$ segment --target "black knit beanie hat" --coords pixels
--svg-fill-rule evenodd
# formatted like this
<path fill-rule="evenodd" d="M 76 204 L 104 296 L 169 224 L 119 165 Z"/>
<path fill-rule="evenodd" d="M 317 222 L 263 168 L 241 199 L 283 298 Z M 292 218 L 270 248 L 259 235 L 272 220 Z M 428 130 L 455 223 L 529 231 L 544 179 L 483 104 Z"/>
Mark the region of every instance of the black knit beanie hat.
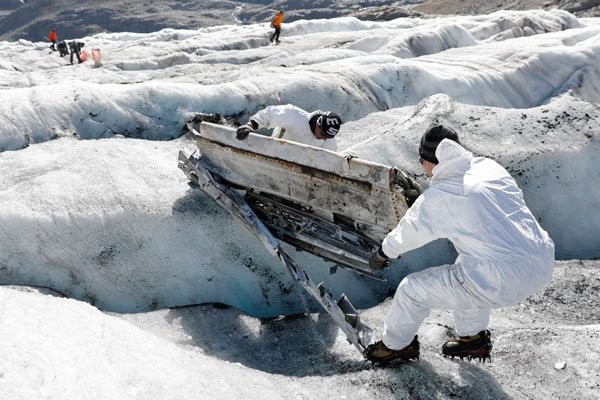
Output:
<path fill-rule="evenodd" d="M 419 154 L 422 159 L 436 164 L 440 163 L 436 157 L 435 152 L 440 142 L 444 139 L 450 139 L 460 144 L 457 133 L 452 128 L 439 124 L 431 124 L 422 137 L 419 148 Z"/>

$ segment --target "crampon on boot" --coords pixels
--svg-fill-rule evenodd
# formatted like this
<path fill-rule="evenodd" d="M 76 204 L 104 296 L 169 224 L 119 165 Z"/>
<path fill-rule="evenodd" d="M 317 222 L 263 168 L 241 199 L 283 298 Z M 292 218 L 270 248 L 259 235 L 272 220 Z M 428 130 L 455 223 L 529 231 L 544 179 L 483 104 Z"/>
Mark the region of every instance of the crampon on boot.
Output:
<path fill-rule="evenodd" d="M 490 353 L 492 349 L 491 334 L 489 330 L 484 330 L 473 336 L 460 336 L 445 343 L 442 348 L 442 352 L 445 357 L 459 357 L 462 359 L 466 357 L 470 360 L 476 358 L 483 362 L 487 359 L 491 361 L 491 357 Z"/>
<path fill-rule="evenodd" d="M 399 359 L 403 361 L 407 361 L 411 359 L 419 359 L 420 350 L 420 346 L 417 335 L 415 335 L 413 341 L 407 346 L 398 350 L 389 349 L 381 340 L 368 346 L 365 350 L 364 356 L 370 361 L 375 362 L 385 363 Z"/>

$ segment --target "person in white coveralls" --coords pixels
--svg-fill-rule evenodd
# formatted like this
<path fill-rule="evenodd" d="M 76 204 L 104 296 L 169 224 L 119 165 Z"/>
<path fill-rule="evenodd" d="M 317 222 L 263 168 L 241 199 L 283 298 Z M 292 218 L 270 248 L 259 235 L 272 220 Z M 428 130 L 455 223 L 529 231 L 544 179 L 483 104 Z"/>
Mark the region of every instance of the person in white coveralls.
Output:
<path fill-rule="evenodd" d="M 285 105 L 277 105 L 269 106 L 262 110 L 251 116 L 248 123 L 240 126 L 237 130 L 236 135 L 237 139 L 244 140 L 250 132 L 254 132 L 260 128 L 275 128 L 271 136 L 322 148 L 333 151 L 337 151 L 337 145 L 335 139 L 342 123 L 341 117 L 336 113 L 329 111 L 325 112 L 320 110 L 310 113 L 300 108 L 290 104 Z"/>
<path fill-rule="evenodd" d="M 367 347 L 364 357 L 374 362 L 386 362 L 397 359 L 407 360 L 419 357 L 418 327 L 433 309 L 453 309 L 457 336 L 443 345 L 442 352 L 445 356 L 489 359 L 492 346 L 490 333 L 487 329 L 490 317 L 490 309 L 514 305 L 545 286 L 551 281 L 554 264 L 554 243 L 538 223 L 525 203 L 522 193 L 515 181 L 503 167 L 491 159 L 475 156 L 460 145 L 458 134 L 448 126 L 433 124 L 427 130 L 420 141 L 419 154 L 423 168 L 431 178 L 429 186 L 407 212 L 394 229 L 384 239 L 379 249 L 371 258 L 369 265 L 375 270 L 389 266 L 389 260 L 439 238 L 447 238 L 453 243 L 458 254 L 454 264 L 433 267 L 408 275 L 400 282 L 385 320 L 382 340 Z"/>

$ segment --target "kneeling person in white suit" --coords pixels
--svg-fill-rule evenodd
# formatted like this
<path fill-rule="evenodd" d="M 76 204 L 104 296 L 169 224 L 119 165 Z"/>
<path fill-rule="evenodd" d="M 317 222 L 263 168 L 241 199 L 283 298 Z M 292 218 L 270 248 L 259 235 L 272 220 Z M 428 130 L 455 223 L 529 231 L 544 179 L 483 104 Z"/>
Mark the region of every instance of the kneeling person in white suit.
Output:
<path fill-rule="evenodd" d="M 442 354 L 452 356 L 485 359 L 489 357 L 492 346 L 490 333 L 487 329 L 491 309 L 514 305 L 547 285 L 552 277 L 554 262 L 554 243 L 538 223 L 525 203 L 522 193 L 515 181 L 503 167 L 494 161 L 483 157 L 476 157 L 460 145 L 457 133 L 444 125 L 431 125 L 423 136 L 419 148 L 420 160 L 424 169 L 431 178 L 429 188 L 419 197 L 394 229 L 387 235 L 378 251 L 371 258 L 369 267 L 380 270 L 389 264 L 389 258 L 396 258 L 407 252 L 439 238 L 447 238 L 453 243 L 458 253 L 455 263 L 426 269 L 406 276 L 399 284 L 385 321 L 382 340 L 371 345 L 365 350 L 365 357 L 374 362 L 385 362 L 397 359 L 406 360 L 419 357 L 419 343 L 416 334 L 421 323 L 429 314 L 431 309 L 453 309 L 458 336 L 442 345 Z"/>
<path fill-rule="evenodd" d="M 264 109 L 259 111 L 250 118 L 248 123 L 240 126 L 236 132 L 236 138 L 240 140 L 245 140 L 249 133 L 261 128 L 276 128 L 273 132 L 272 137 L 274 137 L 310 145 L 314 147 L 318 147 L 333 151 L 337 151 L 337 146 L 335 138 L 343 122 L 338 114 L 330 111 L 326 112 L 318 110 L 311 113 L 293 105 L 277 105 L 269 106 Z"/>

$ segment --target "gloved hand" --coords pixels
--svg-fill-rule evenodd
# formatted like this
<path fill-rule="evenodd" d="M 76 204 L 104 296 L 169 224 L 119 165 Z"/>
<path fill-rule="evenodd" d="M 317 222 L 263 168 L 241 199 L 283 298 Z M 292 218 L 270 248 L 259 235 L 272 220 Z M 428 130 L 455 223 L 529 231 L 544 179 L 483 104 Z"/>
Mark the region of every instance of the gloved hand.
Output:
<path fill-rule="evenodd" d="M 252 120 L 250 120 L 247 124 L 241 125 L 236 131 L 236 138 L 239 140 L 243 140 L 247 138 L 250 132 L 255 132 L 255 131 L 258 127 L 258 123 Z"/>
<path fill-rule="evenodd" d="M 374 270 L 381 270 L 385 268 L 389 267 L 390 263 L 389 259 L 382 250 L 381 245 L 378 250 L 373 254 L 369 261 L 369 267 Z"/>
<path fill-rule="evenodd" d="M 254 132 L 254 130 L 250 124 L 244 124 L 237 128 L 236 133 L 236 137 L 238 140 L 242 140 L 246 139 L 250 132 Z"/>

